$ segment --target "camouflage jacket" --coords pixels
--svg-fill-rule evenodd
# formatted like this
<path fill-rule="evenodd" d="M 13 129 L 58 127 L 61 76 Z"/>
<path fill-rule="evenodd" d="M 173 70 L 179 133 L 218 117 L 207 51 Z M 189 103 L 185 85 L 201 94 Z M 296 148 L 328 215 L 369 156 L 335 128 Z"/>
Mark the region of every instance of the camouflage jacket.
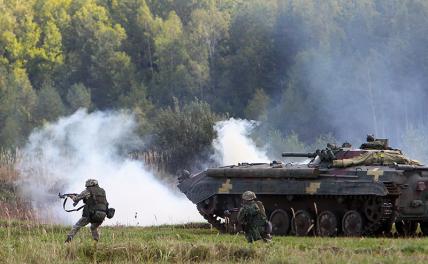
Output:
<path fill-rule="evenodd" d="M 108 203 L 106 199 L 105 190 L 97 186 L 93 186 L 91 187 L 87 187 L 86 189 L 76 196 L 72 198 L 75 203 L 79 202 L 82 199 L 85 204 L 82 216 L 87 217 L 89 217 L 93 212 L 98 211 L 106 211 L 108 207 Z"/>
<path fill-rule="evenodd" d="M 78 202 L 83 199 L 84 201 L 84 199 L 88 199 L 90 196 L 91 195 L 89 190 L 87 189 L 86 189 L 81 192 L 81 193 L 77 195 L 72 198 L 73 202 L 77 203 Z"/>
<path fill-rule="evenodd" d="M 238 220 L 241 225 L 249 227 L 258 226 L 264 226 L 267 222 L 265 210 L 263 204 L 259 201 L 250 201 L 252 202 L 245 203 L 240 210 L 238 214 Z"/>

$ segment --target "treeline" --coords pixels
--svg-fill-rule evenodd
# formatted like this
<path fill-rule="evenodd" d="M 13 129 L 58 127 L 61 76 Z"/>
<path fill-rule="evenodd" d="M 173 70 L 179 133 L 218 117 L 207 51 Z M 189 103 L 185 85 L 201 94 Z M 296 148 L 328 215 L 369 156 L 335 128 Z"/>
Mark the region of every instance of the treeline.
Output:
<path fill-rule="evenodd" d="M 421 0 L 389 1 L 367 0 L 356 1 L 274 0 L 74 0 L 0 0 L 0 144 L 4 147 L 21 146 L 32 129 L 83 107 L 93 110 L 128 108 L 137 113 L 141 126 L 140 134 L 153 136 L 152 147 L 166 153 L 173 158 L 191 160 L 206 150 L 214 136 L 212 124 L 222 116 L 232 116 L 263 121 L 259 133 L 270 140 L 285 141 L 294 137 L 308 144 L 316 144 L 315 139 L 328 137 L 349 140 L 359 139 L 367 133 L 391 137 L 400 142 L 408 130 L 422 129 L 427 123 L 426 107 L 428 76 L 428 2 Z"/>

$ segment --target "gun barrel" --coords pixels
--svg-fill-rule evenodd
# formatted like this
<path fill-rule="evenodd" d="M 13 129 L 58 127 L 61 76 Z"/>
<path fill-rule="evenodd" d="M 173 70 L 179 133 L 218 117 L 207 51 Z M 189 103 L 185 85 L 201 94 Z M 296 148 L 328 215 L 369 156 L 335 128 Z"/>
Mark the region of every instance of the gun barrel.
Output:
<path fill-rule="evenodd" d="M 282 157 L 300 157 L 313 158 L 317 156 L 317 154 L 315 153 L 305 153 L 289 152 L 283 152 L 282 155 Z"/>
<path fill-rule="evenodd" d="M 59 198 L 63 199 L 67 197 L 77 196 L 79 194 L 75 193 L 65 193 L 63 194 L 59 193 L 58 196 Z"/>

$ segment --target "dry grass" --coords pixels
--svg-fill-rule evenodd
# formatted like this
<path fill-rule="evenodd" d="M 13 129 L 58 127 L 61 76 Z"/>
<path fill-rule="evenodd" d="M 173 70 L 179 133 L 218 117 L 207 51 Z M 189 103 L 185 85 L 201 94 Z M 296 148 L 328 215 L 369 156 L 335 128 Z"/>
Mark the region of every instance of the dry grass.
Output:
<path fill-rule="evenodd" d="M 8 150 L 0 149 L 0 184 L 10 184 L 14 182 L 18 177 L 18 173 L 15 168 L 16 160 L 16 156 L 12 151 Z"/>
<path fill-rule="evenodd" d="M 218 263 L 428 263 L 428 238 L 412 238 L 404 239 L 382 238 L 356 238 L 274 237 L 273 242 L 268 244 L 258 242 L 252 245 L 246 243 L 243 235 L 219 235 L 216 230 L 195 228 L 186 228 L 170 226 L 141 228 L 142 227 L 102 227 L 102 239 L 96 246 L 91 240 L 89 230 L 82 230 L 71 244 L 63 243 L 69 227 L 50 225 L 41 225 L 30 222 L 2 221 L 0 225 L 0 262 L 9 263 L 156 263 L 186 263 L 195 262 Z"/>
<path fill-rule="evenodd" d="M 252 245 L 247 244 L 242 235 L 223 235 L 201 223 L 193 223 L 185 225 L 142 228 L 138 227 L 103 227 L 101 241 L 96 245 L 91 241 L 89 231 L 83 229 L 71 244 L 65 245 L 63 242 L 70 227 L 51 225 L 43 225 L 30 220 L 34 218 L 28 205 L 17 197 L 14 183 L 18 176 L 14 166 L 16 159 L 11 153 L 0 151 L 0 220 L 0 235 L 0 263 L 159 263 L 188 263 L 193 262 L 216 263 L 374 263 L 428 263 L 428 238 L 408 238 L 404 239 L 384 238 L 360 238 L 274 237 L 273 242 L 268 244 L 258 242 Z M 22 221 L 12 219 L 22 219 Z"/>
<path fill-rule="evenodd" d="M 0 215 L 0 219 L 13 219 L 28 220 L 33 219 L 33 215 L 28 201 L 24 201 L 18 196 L 17 191 L 16 182 L 19 176 L 19 174 L 15 167 L 17 159 L 16 152 L 18 151 L 13 152 L 9 150 L 0 149 Z"/>

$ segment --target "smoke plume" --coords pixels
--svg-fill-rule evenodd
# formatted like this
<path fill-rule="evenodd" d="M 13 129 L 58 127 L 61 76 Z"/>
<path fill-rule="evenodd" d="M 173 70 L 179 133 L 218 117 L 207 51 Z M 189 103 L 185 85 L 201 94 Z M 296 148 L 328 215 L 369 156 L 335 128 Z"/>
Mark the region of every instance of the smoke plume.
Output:
<path fill-rule="evenodd" d="M 250 135 L 256 124 L 254 121 L 243 120 L 231 118 L 229 120 L 217 122 L 214 128 L 217 133 L 217 137 L 213 142 L 213 147 L 215 151 L 214 159 L 221 165 L 231 165 L 243 162 L 255 163 L 260 162 L 270 162 L 264 150 L 257 147 L 255 143 L 250 137 Z"/>
<path fill-rule="evenodd" d="M 427 35 L 424 30 L 428 24 L 428 3 L 423 1 L 312 1 L 288 0 L 278 2 L 278 16 L 270 33 L 275 36 L 275 45 L 274 56 L 278 56 L 278 63 L 273 70 L 279 69 L 276 76 L 279 94 L 272 93 L 277 102 L 268 115 L 268 123 L 285 134 L 296 132 L 304 142 L 311 144 L 321 134 L 332 134 L 340 142 L 347 141 L 358 147 L 368 133 L 380 138 L 389 138 L 392 146 L 399 147 L 411 152 L 415 146 L 408 146 L 410 136 L 426 134 L 428 123 L 426 101 L 428 97 L 427 56 Z M 427 159 L 426 151 L 414 158 Z M 428 142 L 425 136 L 423 143 Z"/>
<path fill-rule="evenodd" d="M 62 118 L 55 122 L 33 132 L 21 155 L 21 159 L 18 165 L 22 177 L 19 183 L 22 193 L 31 199 L 33 207 L 41 219 L 62 223 L 77 219 L 81 213 L 64 213 L 57 195 L 58 192 L 81 192 L 84 188 L 85 181 L 89 178 L 97 179 L 101 187 L 105 189 L 110 206 L 116 208 L 116 214 L 114 218 L 106 222 L 110 224 L 145 225 L 172 224 L 202 220 L 194 205 L 183 196 L 172 191 L 160 183 L 150 171 L 146 169 L 143 162 L 128 158 L 127 152 L 142 144 L 141 140 L 135 135 L 136 123 L 132 115 L 125 112 L 100 112 L 88 113 L 84 110 L 80 110 L 70 116 Z"/>

